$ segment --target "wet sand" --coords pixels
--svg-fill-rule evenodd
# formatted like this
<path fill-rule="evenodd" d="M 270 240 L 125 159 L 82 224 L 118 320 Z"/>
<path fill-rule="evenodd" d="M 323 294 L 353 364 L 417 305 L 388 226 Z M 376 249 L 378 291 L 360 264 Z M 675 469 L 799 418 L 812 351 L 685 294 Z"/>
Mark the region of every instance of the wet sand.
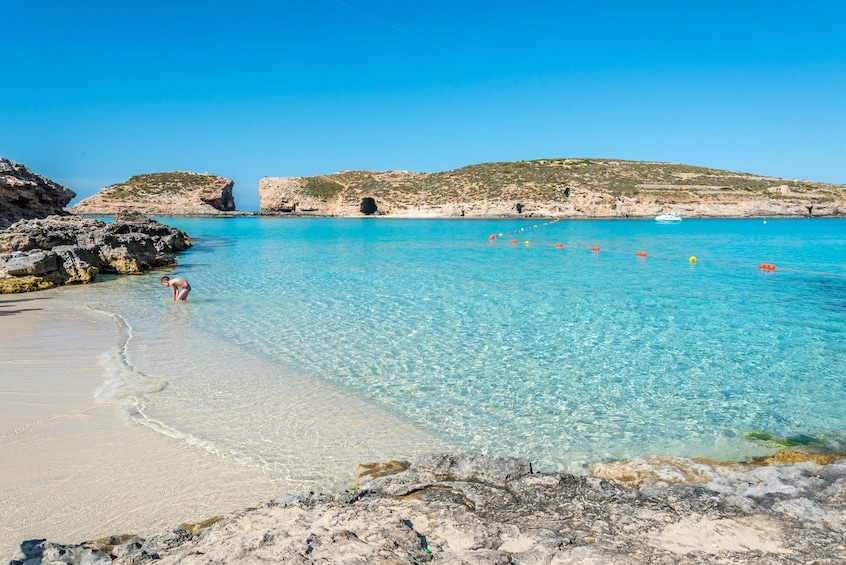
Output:
<path fill-rule="evenodd" d="M 68 287 L 28 295 L 0 296 L 0 517 L 0 560 L 11 557 L 22 540 L 41 539 L 69 543 L 126 533 L 148 536 L 187 522 L 195 522 L 255 505 L 278 495 L 328 487 L 328 478 L 338 491 L 352 484 L 355 464 L 362 461 L 383 461 L 413 449 L 443 451 L 439 442 L 367 403 L 323 383 L 287 376 L 279 400 L 275 454 L 288 459 L 287 472 L 257 470 L 254 465 L 192 444 L 184 435 L 161 430 L 150 420 L 131 418 L 106 394 L 98 394 L 98 388 L 110 389 L 115 357 L 126 342 L 126 327 L 115 317 L 86 306 L 98 303 L 99 292 L 120 290 L 116 280 L 110 288 Z M 177 319 L 168 329 L 168 336 L 152 344 L 163 349 L 179 343 L 179 351 L 167 358 L 169 363 L 181 362 L 180 376 L 167 385 L 171 395 L 201 387 L 220 366 L 217 358 L 239 359 L 238 366 L 252 374 L 266 374 L 269 369 L 209 335 L 195 342 L 172 338 L 180 326 Z M 167 375 L 169 367 L 157 367 Z"/>
<path fill-rule="evenodd" d="M 20 541 L 37 538 L 64 540 L 89 539 L 123 532 L 147 535 L 187 521 L 195 521 L 256 503 L 275 493 L 272 484 L 197 451 L 185 449 L 180 443 L 125 420 L 113 406 L 96 403 L 95 392 L 105 379 L 101 357 L 117 343 L 119 329 L 112 319 L 74 304 L 60 290 L 28 295 L 0 296 L 0 517 L 0 560 L 10 558 Z"/>

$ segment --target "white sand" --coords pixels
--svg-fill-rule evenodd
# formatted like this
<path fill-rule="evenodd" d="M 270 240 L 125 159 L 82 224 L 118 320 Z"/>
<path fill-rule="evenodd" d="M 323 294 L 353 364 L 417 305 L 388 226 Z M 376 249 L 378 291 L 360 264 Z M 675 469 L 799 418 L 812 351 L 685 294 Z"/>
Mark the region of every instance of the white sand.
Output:
<path fill-rule="evenodd" d="M 39 537 L 67 543 L 118 533 L 148 535 L 176 525 L 248 506 L 274 494 L 272 485 L 197 451 L 187 450 L 177 442 L 124 420 L 112 406 L 97 404 L 94 393 L 105 378 L 99 357 L 117 343 L 118 329 L 112 319 L 75 305 L 59 290 L 34 294 L 0 297 L 0 518 L 0 560 L 10 558 L 21 541 Z"/>
<path fill-rule="evenodd" d="M 127 337 L 116 318 L 85 307 L 97 303 L 100 292 L 120 291 L 119 284 L 100 287 L 96 284 L 15 296 L 0 296 L 0 560 L 11 557 L 20 541 L 45 538 L 61 543 L 74 543 L 120 533 L 147 536 L 186 522 L 193 522 L 244 508 L 288 492 L 304 492 L 302 476 L 322 484 L 326 474 L 350 479 L 356 462 L 389 459 L 412 448 L 434 450 L 438 441 L 372 406 L 326 384 L 290 376 L 283 381 L 287 388 L 275 389 L 278 418 L 273 421 L 273 455 L 289 458 L 284 472 L 261 472 L 235 457 L 224 457 L 193 445 L 178 434 L 162 433 L 127 417 L 114 403 L 98 403 L 96 392 L 107 379 L 117 351 Z M 248 359 L 211 335 L 195 341 L 172 339 L 184 324 L 175 318 L 161 349 L 179 343 L 179 353 L 167 359 L 180 365 L 166 391 L 177 396 L 203 387 L 212 372 L 220 370 L 219 358 L 239 358 L 239 367 L 251 374 L 264 374 L 260 361 Z M 237 420 L 237 426 L 268 426 L 247 412 Z M 191 422 L 212 427 L 218 422 Z M 156 367 L 167 374 L 169 367 Z"/>
<path fill-rule="evenodd" d="M 26 295 L 15 297 L 0 297 L 0 372 L 0 440 L 4 444 L 9 440 L 8 436 L 20 434 L 23 430 L 53 418 L 91 408 L 93 404 L 92 392 L 102 381 L 101 372 L 97 370 L 97 357 L 106 350 L 114 339 L 115 329 L 103 319 L 94 319 L 93 315 L 69 311 L 58 315 L 50 311 L 51 300 L 45 296 Z"/>

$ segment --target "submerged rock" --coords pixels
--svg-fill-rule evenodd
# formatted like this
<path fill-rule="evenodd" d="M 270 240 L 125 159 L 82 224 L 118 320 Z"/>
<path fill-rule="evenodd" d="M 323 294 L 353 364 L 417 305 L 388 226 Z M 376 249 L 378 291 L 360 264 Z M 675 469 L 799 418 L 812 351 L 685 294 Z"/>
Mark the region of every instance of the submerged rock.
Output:
<path fill-rule="evenodd" d="M 94 542 L 63 546 L 39 540 L 23 543 L 13 565 L 47 555 L 42 548 L 61 549 L 65 555 L 81 555 L 87 548 L 93 560 L 106 552 L 115 564 L 268 562 L 285 563 L 451 563 L 474 564 L 507 563 L 535 564 L 560 563 L 838 563 L 846 553 L 846 460 L 823 466 L 811 462 L 770 467 L 719 466 L 675 458 L 654 460 L 657 478 L 680 478 L 666 466 L 692 468 L 696 484 L 659 480 L 632 489 L 595 476 L 582 477 L 559 473 L 535 473 L 527 460 L 457 454 L 423 455 L 408 467 L 398 463 L 367 468 L 396 472 L 364 482 L 357 491 L 335 495 L 313 494 L 290 496 L 216 520 L 197 535 L 182 527 L 129 545 L 116 544 L 120 552 Z M 643 472 L 649 465 L 641 460 L 634 466 Z"/>

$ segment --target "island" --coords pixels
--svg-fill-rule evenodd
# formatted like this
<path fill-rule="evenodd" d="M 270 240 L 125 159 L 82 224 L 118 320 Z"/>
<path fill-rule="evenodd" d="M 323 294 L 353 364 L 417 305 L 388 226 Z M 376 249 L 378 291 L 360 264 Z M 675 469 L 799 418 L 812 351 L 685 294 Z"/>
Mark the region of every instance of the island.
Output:
<path fill-rule="evenodd" d="M 628 218 L 653 217 L 664 212 L 677 211 L 682 217 L 809 217 L 846 215 L 846 186 L 801 180 L 792 180 L 671 163 L 598 159 L 566 158 L 479 164 L 439 173 L 347 171 L 322 176 L 300 177 L 264 177 L 259 184 L 260 210 L 265 215 L 327 216 L 454 217 L 479 218 L 511 217 L 586 218 Z"/>
<path fill-rule="evenodd" d="M 102 188 L 98 193 L 79 202 L 71 208 L 71 212 L 82 215 L 110 216 L 123 212 L 131 211 L 160 216 L 218 216 L 235 210 L 235 202 L 232 192 L 234 184 L 230 179 L 202 173 L 174 171 L 131 176 L 127 181 Z"/>

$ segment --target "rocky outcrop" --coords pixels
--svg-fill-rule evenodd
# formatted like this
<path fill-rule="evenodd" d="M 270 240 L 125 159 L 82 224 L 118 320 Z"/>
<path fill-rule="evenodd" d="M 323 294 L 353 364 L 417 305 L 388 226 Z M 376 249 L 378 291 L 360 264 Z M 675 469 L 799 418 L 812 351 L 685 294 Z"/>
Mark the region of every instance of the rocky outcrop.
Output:
<path fill-rule="evenodd" d="M 34 173 L 22 165 L 0 158 L 0 294 L 36 291 L 60 285 L 91 282 L 99 273 L 135 274 L 154 268 L 176 264 L 174 254 L 191 246 L 187 234 L 149 219 L 143 215 L 130 211 L 117 214 L 113 224 L 69 215 L 62 208 L 76 195 L 68 189 Z M 231 181 L 228 181 L 228 194 L 225 188 L 217 191 L 217 197 L 231 200 Z M 205 184 L 194 192 L 210 198 L 214 195 Z"/>
<path fill-rule="evenodd" d="M 20 219 L 42 218 L 56 214 L 65 214 L 64 207 L 76 196 L 74 192 L 63 186 L 37 174 L 22 165 L 0 157 L 0 229 L 5 228 Z"/>
<path fill-rule="evenodd" d="M 840 563 L 846 552 L 846 460 L 824 466 L 810 462 L 769 467 L 719 466 L 679 458 L 657 461 L 649 473 L 647 460 L 634 465 L 646 478 L 634 488 L 627 488 L 612 480 L 533 471 L 528 460 L 467 455 L 423 455 L 412 465 L 394 463 L 378 470 L 368 465 L 364 472 L 370 479 L 354 491 L 336 495 L 313 494 L 286 496 L 223 518 L 216 517 L 199 524 L 187 524 L 144 540 L 133 536 L 117 536 L 69 546 L 38 539 L 24 542 L 11 564 L 50 562 L 140 564 L 265 562 L 274 563 L 355 563 L 384 564 L 432 562 L 470 564 L 513 563 L 529 564 L 568 563 Z M 696 477 L 692 485 L 685 482 L 685 474 Z"/>
<path fill-rule="evenodd" d="M 846 186 L 776 178 L 668 163 L 589 159 L 558 159 L 507 163 L 487 163 L 439 173 L 346 171 L 324 176 L 296 178 L 264 178 L 259 182 L 260 210 L 267 215 L 348 216 L 387 215 L 397 217 L 589 217 L 603 218 L 652 217 L 665 211 L 676 210 L 686 217 L 775 217 L 846 216 Z"/>
<path fill-rule="evenodd" d="M 117 216 L 114 223 L 72 216 L 50 216 L 43 219 L 21 220 L 0 233 L 0 294 L 40 290 L 60 285 L 90 282 L 100 273 L 137 274 L 151 269 L 175 264 L 175 254 L 190 247 L 189 237 L 183 232 L 135 213 L 126 213 Z"/>
<path fill-rule="evenodd" d="M 232 180 L 211 175 L 188 172 L 168 172 L 133 176 L 125 182 L 103 188 L 96 194 L 81 201 L 69 210 L 76 214 L 110 216 L 121 212 L 134 211 L 152 215 L 171 216 L 218 216 L 235 210 L 235 202 L 232 192 L 234 184 Z"/>
<path fill-rule="evenodd" d="M 259 187 L 260 209 L 262 213 L 275 213 L 297 215 L 346 215 L 339 211 L 332 213 L 332 201 L 328 198 L 322 198 L 307 192 L 307 178 L 276 178 L 266 177 L 260 180 Z"/>

